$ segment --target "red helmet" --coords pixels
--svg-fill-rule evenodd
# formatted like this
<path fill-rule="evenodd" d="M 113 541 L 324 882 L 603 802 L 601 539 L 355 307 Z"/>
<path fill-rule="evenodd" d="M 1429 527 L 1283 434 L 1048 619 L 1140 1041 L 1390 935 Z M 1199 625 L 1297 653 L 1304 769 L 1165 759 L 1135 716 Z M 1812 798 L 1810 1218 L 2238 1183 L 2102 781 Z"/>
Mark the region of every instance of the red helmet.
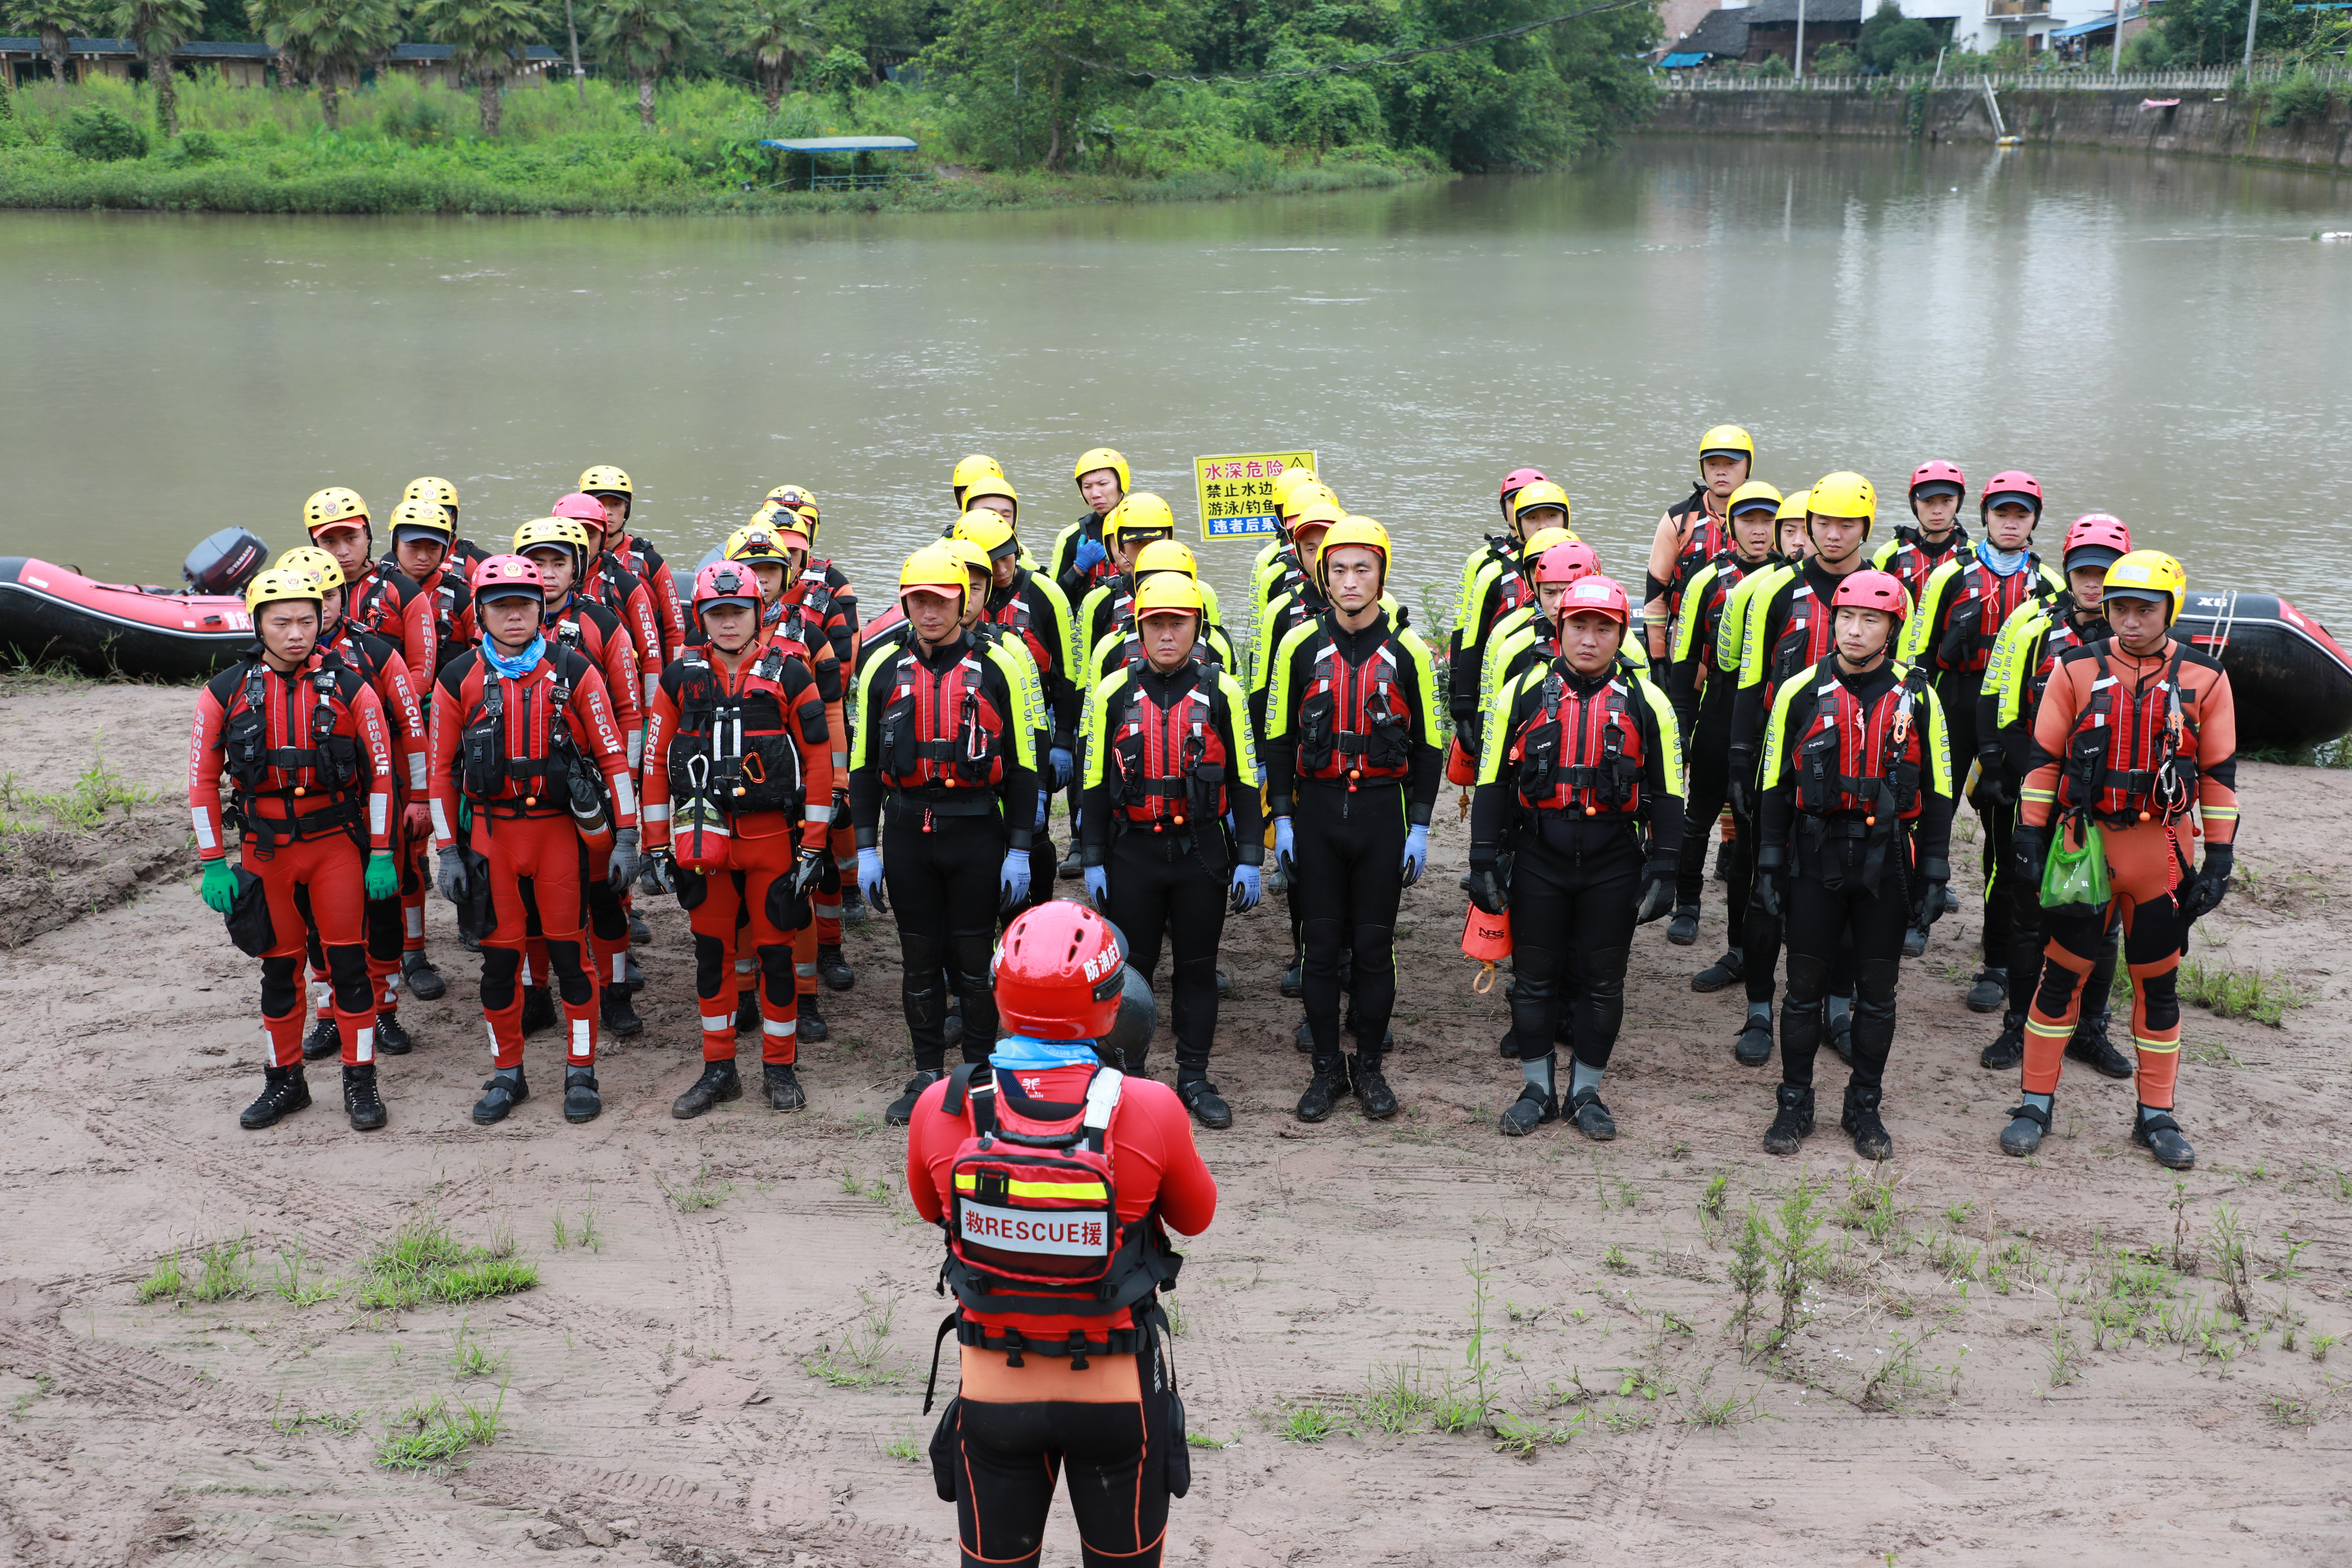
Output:
<path fill-rule="evenodd" d="M 2065 536 L 2062 558 L 2064 569 L 2071 572 L 2078 567 L 2105 567 L 2134 549 L 2127 526 L 2112 514 L 2094 512 L 2078 517 L 2070 526 Z"/>
<path fill-rule="evenodd" d="M 1507 518 L 1509 514 L 1509 502 L 1516 492 L 1528 484 L 1544 481 L 1548 478 L 1541 470 L 1532 468 L 1521 468 L 1511 471 L 1502 479 L 1499 490 L 1499 503 Z"/>
<path fill-rule="evenodd" d="M 1940 459 L 1932 459 L 1918 467 L 1912 475 L 1908 492 L 1910 500 L 1916 502 L 1923 487 L 1932 485 L 1949 488 L 1956 498 L 1963 498 L 1966 492 L 1965 476 L 1958 465 Z"/>
<path fill-rule="evenodd" d="M 2018 502 L 2028 506 L 2038 520 L 2043 506 L 2042 492 L 2038 481 L 2030 474 L 2018 470 L 2006 470 L 1997 474 L 1989 481 L 1980 501 L 1980 516 L 1988 514 L 1993 506 L 2006 502 Z"/>
<path fill-rule="evenodd" d="M 1883 611 L 1898 623 L 1906 619 L 1909 607 L 1908 596 L 1899 579 L 1888 573 L 1874 569 L 1864 569 L 1847 575 L 1834 593 L 1832 607 L 1856 607 Z"/>
<path fill-rule="evenodd" d="M 1109 922 L 1095 910 L 1076 902 L 1056 900 L 1024 911 L 1007 926 L 992 963 L 997 1016 L 1005 1031 L 1041 1039 L 1098 1039 L 1109 1034 L 1118 1019 L 1124 982 L 1121 949 Z"/>
<path fill-rule="evenodd" d="M 476 565 L 470 584 L 476 603 L 486 604 L 499 598 L 526 596 L 543 599 L 544 584 L 539 566 L 526 556 L 510 552 L 488 557 Z"/>
<path fill-rule="evenodd" d="M 1548 547 L 1537 557 L 1530 573 L 1530 580 L 1538 585 L 1549 582 L 1573 584 L 1598 572 L 1601 566 L 1592 548 L 1580 541 L 1571 541 Z"/>
<path fill-rule="evenodd" d="M 694 580 L 690 605 L 698 622 L 707 609 L 728 605 L 739 605 L 758 613 L 763 605 L 758 582 L 747 565 L 724 560 L 702 567 Z"/>
<path fill-rule="evenodd" d="M 592 524 L 601 531 L 607 524 L 608 514 L 603 503 L 593 497 L 583 492 L 573 492 L 559 499 L 551 508 L 550 515 Z"/>
<path fill-rule="evenodd" d="M 1571 616 L 1581 614 L 1599 614 L 1616 620 L 1622 626 L 1630 625 L 1631 606 L 1622 586 L 1614 580 L 1596 573 L 1578 578 L 1557 605 L 1557 616 L 1563 622 Z M 1567 547 L 1556 546 L 1554 551 Z"/>

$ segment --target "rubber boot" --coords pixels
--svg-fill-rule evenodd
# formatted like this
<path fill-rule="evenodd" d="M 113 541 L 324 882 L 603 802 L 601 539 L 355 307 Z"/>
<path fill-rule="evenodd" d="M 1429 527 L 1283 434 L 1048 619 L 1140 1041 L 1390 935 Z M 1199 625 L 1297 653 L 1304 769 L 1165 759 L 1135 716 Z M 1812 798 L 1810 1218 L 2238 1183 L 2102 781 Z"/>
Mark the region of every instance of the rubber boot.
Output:
<path fill-rule="evenodd" d="M 1399 1109 L 1399 1102 L 1381 1070 L 1381 1058 L 1376 1055 L 1359 1055 L 1350 1058 L 1352 1086 L 1363 1115 L 1369 1120 L 1382 1121 L 1394 1116 Z"/>
<path fill-rule="evenodd" d="M 799 997 L 796 1013 L 797 1020 L 796 1033 L 799 1039 L 814 1043 L 823 1043 L 829 1039 L 830 1032 L 829 1025 L 819 1009 L 816 994 L 813 993 Z"/>
<path fill-rule="evenodd" d="M 632 909 L 627 915 L 629 938 L 633 944 L 649 945 L 654 938 L 651 930 L 642 914 Z"/>
<path fill-rule="evenodd" d="M 790 1111 L 803 1109 L 807 1103 L 805 1092 L 797 1077 L 793 1064 L 763 1064 L 763 1085 L 772 1109 L 780 1111 Z"/>
<path fill-rule="evenodd" d="M 2104 1076 L 2118 1079 L 2133 1077 L 2136 1069 L 2132 1059 L 2119 1051 L 2109 1039 L 2110 1010 L 2103 1004 L 2095 1017 L 2084 1012 L 2063 1053 L 2067 1058 L 2084 1062 Z"/>
<path fill-rule="evenodd" d="M 1314 1065 L 1314 1075 L 1297 1104 L 1295 1114 L 1299 1121 L 1318 1123 L 1327 1119 L 1339 1100 L 1349 1090 L 1349 1079 L 1344 1058 L 1336 1056 L 1318 1059 Z"/>
<path fill-rule="evenodd" d="M 1917 958 L 1924 954 L 1928 942 L 1928 931 L 1925 926 L 1912 925 L 1906 928 L 1901 950 L 1903 956 L 1909 958 Z"/>
<path fill-rule="evenodd" d="M 1767 1152 L 1779 1155 L 1798 1153 L 1814 1127 L 1814 1092 L 1810 1086 L 1800 1087 L 1784 1083 L 1778 1087 L 1776 1117 L 1763 1137 L 1762 1145 Z"/>
<path fill-rule="evenodd" d="M 870 918 L 870 910 L 855 882 L 854 876 L 845 876 L 840 894 L 841 921 L 844 925 L 863 924 Z"/>
<path fill-rule="evenodd" d="M 2135 1112 L 2131 1136 L 2135 1143 L 2149 1149 L 2158 1163 L 2173 1170 L 2189 1170 L 2194 1167 L 2195 1152 L 2169 1112 L 2138 1105 Z"/>
<path fill-rule="evenodd" d="M 642 968 L 633 954 L 625 956 L 623 980 L 614 987 L 622 990 L 624 994 L 633 995 L 642 989 L 644 984 L 644 976 Z"/>
<path fill-rule="evenodd" d="M 673 1101 L 672 1111 L 674 1119 L 689 1120 L 704 1115 L 719 1104 L 738 1100 L 743 1096 L 737 1064 L 732 1060 L 706 1061 L 701 1076 L 687 1090 Z"/>
<path fill-rule="evenodd" d="M 1770 1060 L 1774 1041 L 1773 1016 L 1769 1003 L 1751 1003 L 1743 1027 L 1734 1041 L 1733 1053 L 1735 1061 L 1743 1067 L 1760 1068 Z"/>
<path fill-rule="evenodd" d="M 1842 1130 L 1851 1135 L 1856 1154 L 1868 1160 L 1882 1161 L 1891 1157 L 1895 1147 L 1878 1110 L 1883 1092 L 1880 1089 L 1863 1089 L 1850 1083 L 1846 1088 L 1841 1121 Z"/>
<path fill-rule="evenodd" d="M 950 990 L 942 1024 L 943 1050 L 960 1054 L 964 1032 L 961 996 Z"/>
<path fill-rule="evenodd" d="M 918 1069 L 906 1084 L 903 1094 L 885 1110 L 886 1124 L 904 1127 L 910 1122 L 913 1110 L 923 1091 L 946 1075 L 940 1071 Z"/>
<path fill-rule="evenodd" d="M 522 1033 L 528 1037 L 555 1026 L 560 1017 L 549 986 L 524 986 L 524 998 L 520 1025 Z"/>
<path fill-rule="evenodd" d="M 1666 940 L 1673 945 L 1686 946 L 1695 944 L 1700 918 L 1700 910 L 1697 905 L 1678 905 L 1672 910 L 1666 931 Z"/>
<path fill-rule="evenodd" d="M 1598 1087 L 1590 1087 L 1575 1093 L 1569 1101 L 1568 1111 L 1579 1131 L 1591 1142 L 1613 1141 L 1617 1135 L 1616 1126 L 1607 1108 L 1600 1100 Z"/>
<path fill-rule="evenodd" d="M 265 1067 L 265 1087 L 259 1097 L 240 1114 L 240 1125 L 247 1130 L 261 1130 L 273 1125 L 283 1117 L 308 1107 L 311 1102 L 303 1068 L 299 1064 L 288 1068 Z"/>
<path fill-rule="evenodd" d="M 2008 972 L 2006 968 L 1988 965 L 1979 972 L 1966 996 L 1966 1005 L 1970 1011 L 1981 1014 L 1988 1014 L 2003 1009 L 2009 999 Z"/>
<path fill-rule="evenodd" d="M 351 1127 L 362 1131 L 380 1129 L 387 1123 L 387 1113 L 378 1091 L 374 1064 L 343 1066 L 342 1073 L 345 1105 Z"/>
<path fill-rule="evenodd" d="M 2008 1113 L 2011 1119 L 2000 1135 L 2000 1148 L 2004 1154 L 2020 1157 L 2031 1155 L 2037 1152 L 2053 1121 L 2053 1112 L 2028 1103 L 2021 1103 L 2011 1108 Z"/>
<path fill-rule="evenodd" d="M 322 1060 L 340 1054 L 341 1045 L 339 1026 L 332 1014 L 321 1011 L 302 1045 L 302 1056 L 305 1062 Z"/>
<path fill-rule="evenodd" d="M 2023 1037 L 2027 1018 L 2024 1013 L 2011 1011 L 2004 1014 L 2001 1031 L 1996 1039 L 1981 1050 L 1979 1067 L 1992 1071 L 2012 1071 L 2018 1068 L 2023 1058 Z"/>
<path fill-rule="evenodd" d="M 1732 946 L 1714 963 L 1693 977 L 1690 987 L 1696 993 L 1711 994 L 1727 988 L 1742 978 L 1742 949 Z"/>
<path fill-rule="evenodd" d="M 1853 1008 L 1851 998 L 1846 998 L 1847 1005 L 1843 1009 L 1831 1009 L 1826 1002 L 1836 998 L 1825 999 L 1824 1009 L 1825 1030 L 1830 1047 L 1847 1066 L 1853 1066 Z"/>
<path fill-rule="evenodd" d="M 1223 1130 L 1231 1127 L 1234 1118 L 1230 1108 L 1203 1071 L 1180 1068 L 1175 1086 L 1179 1097 L 1201 1125 L 1211 1130 Z"/>
<path fill-rule="evenodd" d="M 383 1055 L 396 1056 L 410 1054 L 414 1048 L 414 1039 L 400 1023 L 396 1013 L 379 1010 L 375 1025 L 375 1041 L 378 1051 Z"/>
<path fill-rule="evenodd" d="M 1084 869 L 1077 846 L 1074 842 L 1069 853 L 1057 863 L 1057 879 L 1061 880 L 1075 880 L 1082 877 Z"/>
<path fill-rule="evenodd" d="M 619 986 L 606 986 L 600 1000 L 600 1016 L 604 1029 L 612 1036 L 624 1038 L 634 1037 L 643 1033 L 644 1022 L 635 1011 L 629 994 Z"/>
<path fill-rule="evenodd" d="M 485 1092 L 473 1108 L 472 1116 L 477 1124 L 490 1125 L 504 1120 L 515 1106 L 529 1099 L 529 1089 L 523 1069 L 520 1065 L 514 1068 L 498 1069 L 483 1084 Z"/>
<path fill-rule="evenodd" d="M 837 992 L 851 990 L 856 979 L 855 971 L 844 956 L 841 945 L 837 944 L 820 944 L 817 950 L 816 966 L 818 977 L 828 989 Z"/>
<path fill-rule="evenodd" d="M 573 1067 L 566 1069 L 563 1112 L 567 1121 L 577 1124 L 593 1121 L 601 1113 L 602 1104 L 598 1083 L 593 1068 Z"/>
<path fill-rule="evenodd" d="M 446 982 L 423 952 L 414 952 L 403 954 L 402 964 L 403 978 L 414 996 L 422 1001 L 434 1001 L 444 997 L 446 988 Z"/>
<path fill-rule="evenodd" d="M 1310 1025 L 1303 1017 L 1294 1032 L 1294 1046 L 1302 1054 L 1311 1054 L 1314 1048 L 1314 1042 Z"/>

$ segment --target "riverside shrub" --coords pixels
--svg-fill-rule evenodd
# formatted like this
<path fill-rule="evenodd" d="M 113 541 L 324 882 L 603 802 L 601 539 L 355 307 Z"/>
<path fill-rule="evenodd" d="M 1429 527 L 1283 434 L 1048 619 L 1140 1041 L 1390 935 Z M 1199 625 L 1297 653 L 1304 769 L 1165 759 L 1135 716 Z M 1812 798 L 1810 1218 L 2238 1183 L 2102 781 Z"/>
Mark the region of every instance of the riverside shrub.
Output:
<path fill-rule="evenodd" d="M 112 109 L 102 105 L 85 105 L 73 112 L 59 133 L 60 143 L 74 154 L 92 162 L 109 162 L 143 158 L 150 149 L 146 132 Z"/>

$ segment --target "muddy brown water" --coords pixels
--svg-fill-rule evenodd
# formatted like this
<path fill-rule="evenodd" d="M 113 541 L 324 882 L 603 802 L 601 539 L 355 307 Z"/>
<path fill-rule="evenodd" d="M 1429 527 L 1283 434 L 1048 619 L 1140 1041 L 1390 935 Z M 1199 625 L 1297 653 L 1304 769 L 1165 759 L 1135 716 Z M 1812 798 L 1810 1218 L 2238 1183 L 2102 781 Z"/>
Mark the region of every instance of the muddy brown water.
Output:
<path fill-rule="evenodd" d="M 2314 243 L 2315 232 L 2352 228 L 2352 181 L 2107 153 L 1657 140 L 1571 174 L 1425 184 L 1387 192 L 1150 207 L 759 220 L 385 220 L 58 214 L 0 216 L 0 312 L 11 325 L 0 409 L 11 460 L 4 552 L 38 553 L 108 576 L 169 582 L 190 542 L 230 521 L 291 546 L 304 495 L 329 481 L 353 485 L 383 512 L 417 473 L 454 479 L 478 538 L 539 515 L 588 462 L 619 462 L 636 477 L 646 531 L 690 563 L 778 481 L 812 485 L 825 503 L 826 549 L 872 584 L 948 515 L 946 471 L 967 450 L 992 451 L 1022 487 L 1033 531 L 1075 516 L 1074 454 L 1110 443 L 1192 522 L 1194 454 L 1312 447 L 1348 503 L 1396 531 L 1401 588 L 1452 583 L 1507 468 L 1532 462 L 1564 480 L 1608 567 L 1638 582 L 1640 543 L 1664 502 L 1683 493 L 1699 429 L 1727 417 L 1756 432 L 1762 476 L 1786 487 L 1850 466 L 1877 480 L 1890 521 L 1910 467 L 1930 455 L 1958 459 L 1977 481 L 2012 465 L 2041 475 L 2056 518 L 2108 509 L 2187 561 L 2194 582 L 2284 592 L 2346 629 L 2352 609 L 2335 549 L 2352 333 L 2352 244 Z M 1237 585 L 1249 551 L 1227 542 L 1204 551 L 1213 581 Z"/>

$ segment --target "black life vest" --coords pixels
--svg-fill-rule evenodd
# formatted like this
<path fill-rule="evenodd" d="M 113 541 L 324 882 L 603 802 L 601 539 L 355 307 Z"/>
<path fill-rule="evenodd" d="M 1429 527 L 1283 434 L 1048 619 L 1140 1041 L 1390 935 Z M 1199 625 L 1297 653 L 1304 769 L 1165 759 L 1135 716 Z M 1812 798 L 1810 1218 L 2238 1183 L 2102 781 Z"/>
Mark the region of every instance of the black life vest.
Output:
<path fill-rule="evenodd" d="M 881 718 L 878 753 L 882 777 L 895 790 L 927 793 L 990 788 L 1004 780 L 1010 739 L 1008 716 L 986 690 L 984 660 L 976 647 L 967 650 L 945 670 L 931 669 L 909 646 L 898 664 Z"/>
<path fill-rule="evenodd" d="M 1802 567 L 1799 567 L 1782 627 L 1774 645 L 1766 674 L 1769 684 L 1776 688 L 1798 672 L 1828 658 L 1834 642 L 1834 623 L 1831 605 L 1816 593 Z"/>
<path fill-rule="evenodd" d="M 1017 638 L 1024 650 L 1034 658 L 1041 674 L 1049 672 L 1053 666 L 1053 655 L 1045 644 L 1044 629 L 1037 626 L 1033 607 L 1025 592 L 1026 582 L 1016 580 L 1004 603 L 986 608 L 983 613 L 985 622 Z"/>
<path fill-rule="evenodd" d="M 754 655 L 736 692 L 730 694 L 704 648 L 689 649 L 677 659 L 679 724 L 668 750 L 667 773 L 673 803 L 673 837 L 682 841 L 691 831 L 727 836 L 727 820 L 746 813 L 795 811 L 801 808 L 805 783 L 800 749 L 787 727 L 787 711 L 793 702 L 783 683 L 788 654 L 771 642 Z"/>
<path fill-rule="evenodd" d="M 2030 597 L 2041 592 L 2043 585 L 2037 559 L 2029 555 L 2024 567 L 2005 578 L 1974 558 L 1959 570 L 1956 598 L 1952 599 L 1936 656 L 1940 668 L 1949 672 L 1981 673 L 1987 666 L 1992 647 L 2007 617 Z"/>
<path fill-rule="evenodd" d="M 559 645 L 545 655 L 553 674 L 544 703 L 533 703 L 528 696 L 543 683 L 525 677 L 526 710 L 520 719 L 526 740 L 520 754 L 510 745 L 505 691 L 508 682 L 482 652 L 480 694 L 460 727 L 459 781 L 462 791 L 480 806 L 520 806 L 522 812 L 552 812 L 585 804 L 575 800 L 583 788 L 601 800 L 601 773 L 583 766 L 565 716 L 569 702 L 588 664 L 575 649 Z"/>
<path fill-rule="evenodd" d="M 2180 670 L 2189 649 L 2181 643 L 2162 677 L 2143 686 L 2129 701 L 2116 701 L 2120 685 L 2110 666 L 2107 643 L 2095 645 L 2098 672 L 2090 703 L 2079 716 L 2062 764 L 2056 796 L 2057 809 L 2118 827 L 2158 820 L 2170 823 L 2187 813 L 2197 796 L 2196 738 L 2189 730 L 2180 698 Z"/>
<path fill-rule="evenodd" d="M 1890 829 L 1895 820 L 1917 818 L 1923 806 L 1920 785 L 1926 749 L 1913 713 L 1922 672 L 1907 669 L 1865 710 L 1845 683 L 1824 663 L 1815 692 L 1818 705 L 1803 734 L 1789 737 L 1794 765 L 1796 807 L 1811 817 L 1860 817 L 1864 826 Z"/>
<path fill-rule="evenodd" d="M 1298 710 L 1298 772 L 1304 776 L 1357 790 L 1362 783 L 1403 780 L 1411 770 L 1410 713 L 1394 693 L 1402 674 L 1396 643 L 1385 637 L 1361 664 L 1351 664 L 1343 657 L 1335 639 L 1328 635 L 1314 655 L 1312 676 Z"/>
<path fill-rule="evenodd" d="M 1129 821 L 1150 826 L 1155 833 L 1202 826 L 1222 819 L 1226 808 L 1226 785 L 1231 762 L 1217 725 L 1208 683 L 1215 679 L 1196 664 L 1194 679 L 1186 692 L 1164 705 L 1144 685 L 1145 665 L 1130 664 L 1129 702 L 1110 738 L 1110 763 L 1118 777 L 1116 795 Z"/>
<path fill-rule="evenodd" d="M 1642 811 L 1641 777 L 1646 753 L 1628 679 L 1619 674 L 1591 691 L 1580 691 L 1555 668 L 1544 677 L 1538 710 L 1512 735 L 1506 756 L 1516 769 L 1516 787 L 1522 806 L 1540 816 L 1636 816 Z"/>

